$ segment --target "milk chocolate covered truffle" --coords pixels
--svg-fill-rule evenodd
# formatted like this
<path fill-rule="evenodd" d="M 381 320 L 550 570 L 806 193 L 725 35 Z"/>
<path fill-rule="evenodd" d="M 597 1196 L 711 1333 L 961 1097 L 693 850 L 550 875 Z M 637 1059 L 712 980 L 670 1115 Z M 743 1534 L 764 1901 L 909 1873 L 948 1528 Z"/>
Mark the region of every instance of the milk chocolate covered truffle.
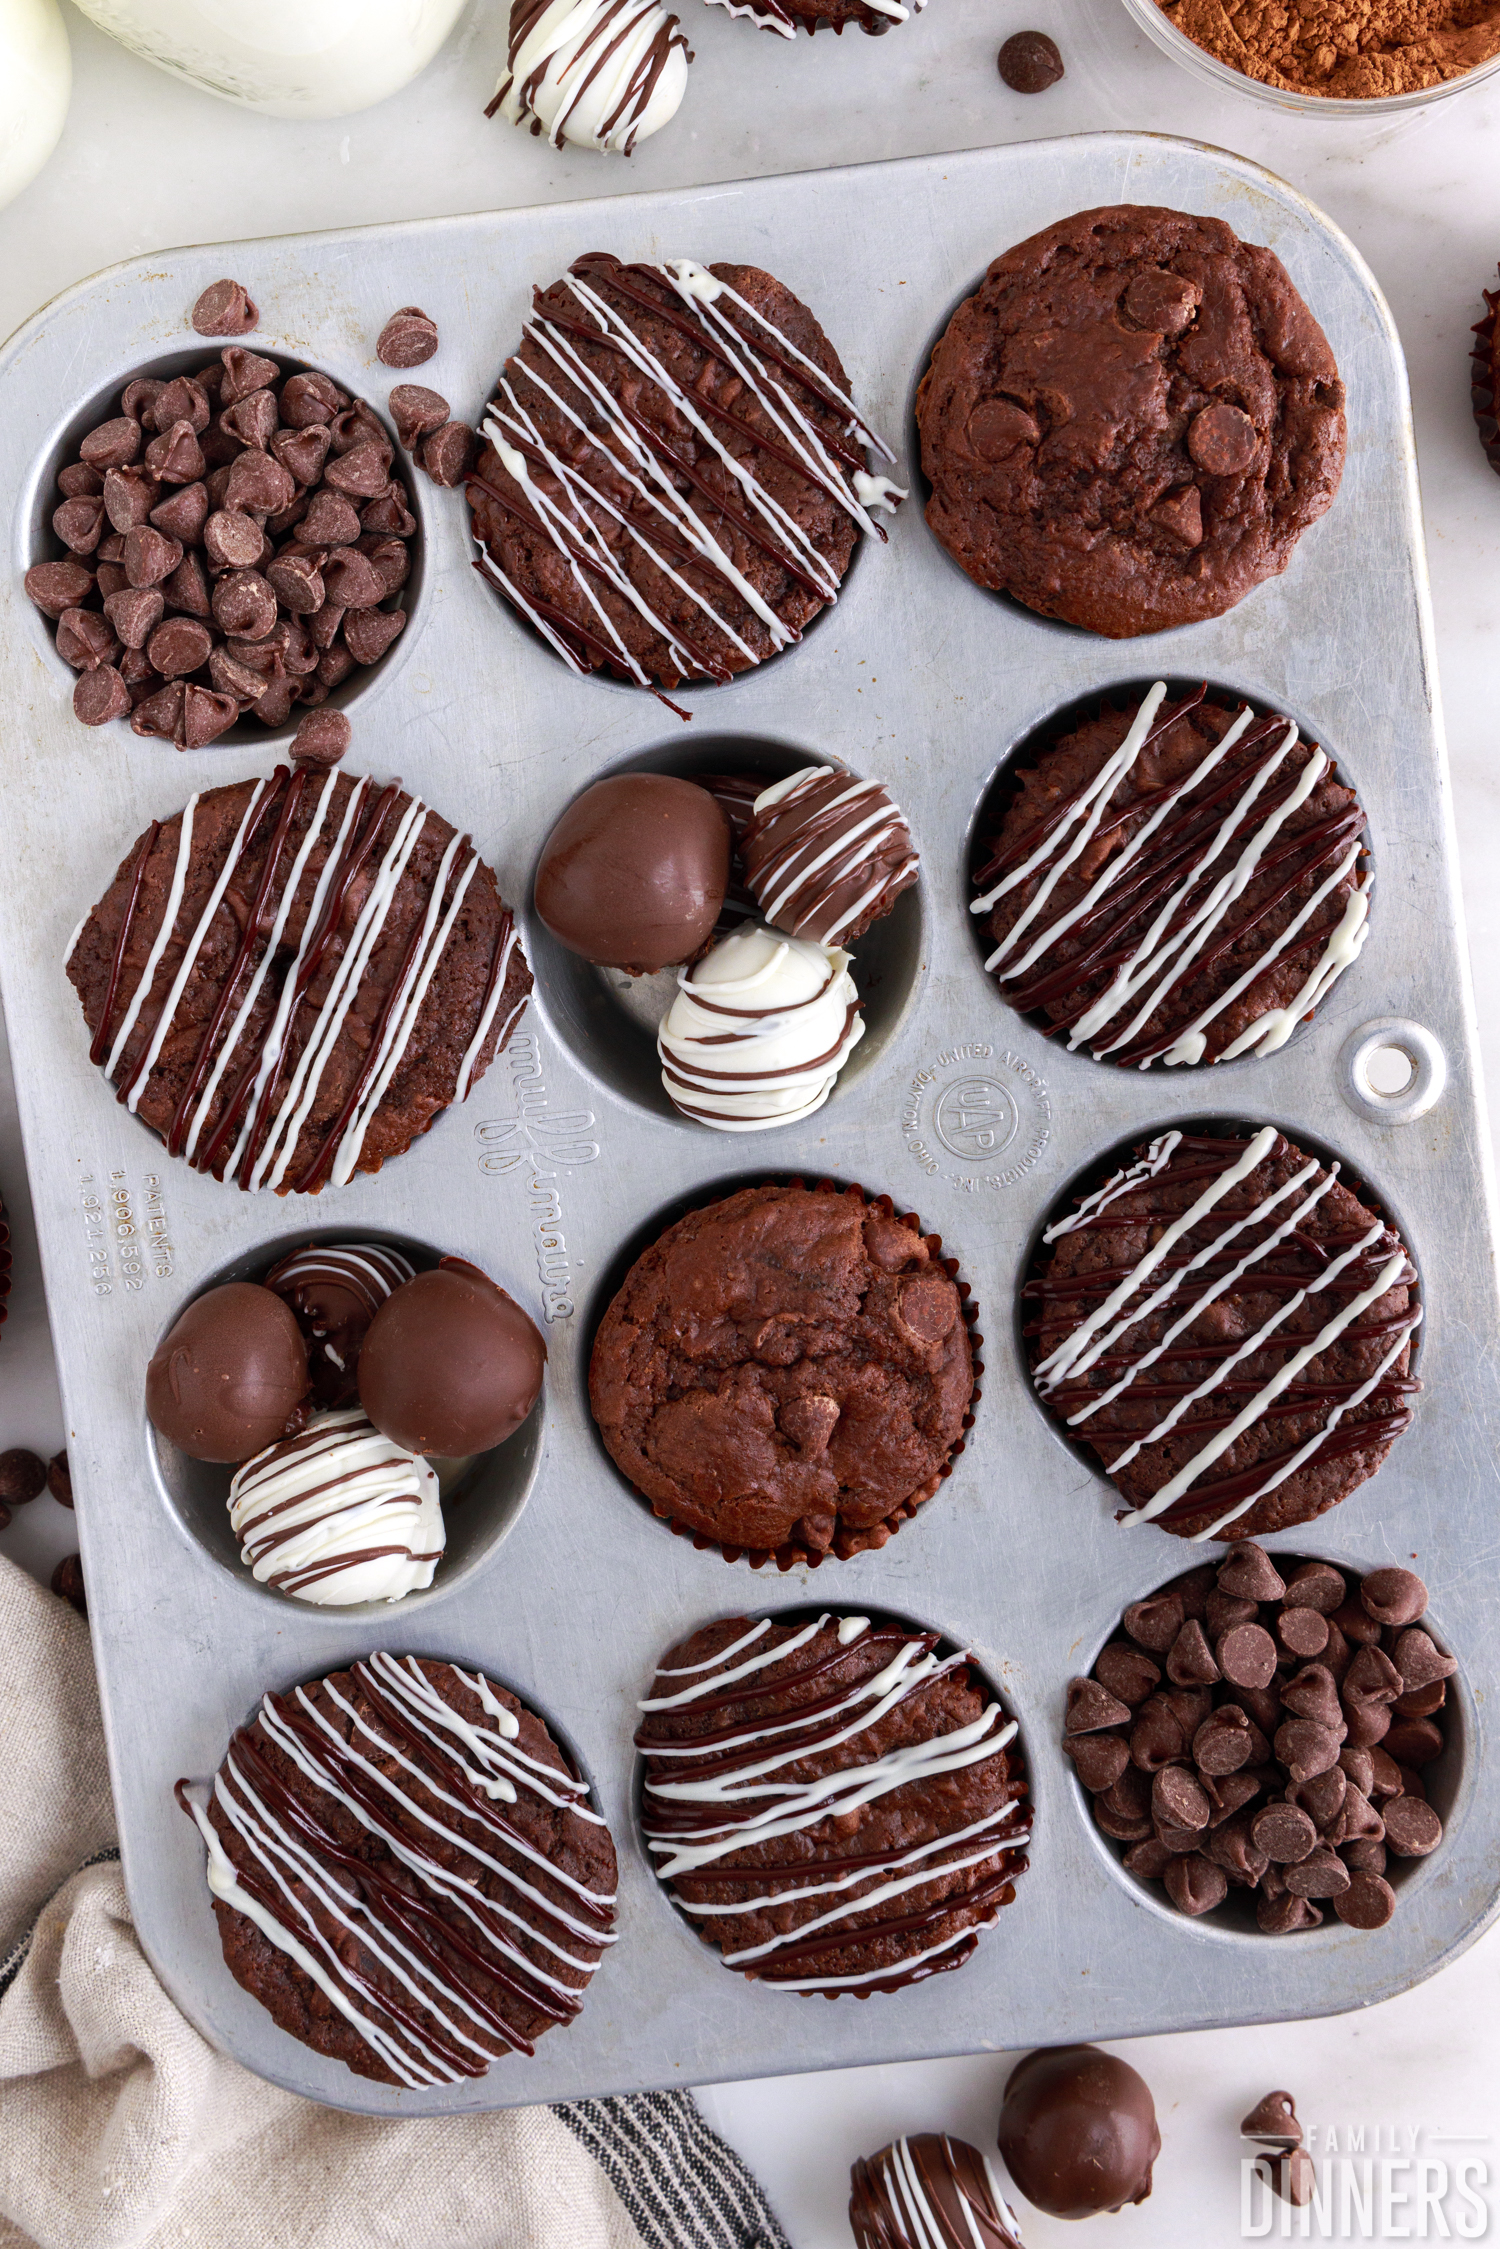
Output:
<path fill-rule="evenodd" d="M 560 817 L 544 848 L 534 885 L 537 915 L 563 946 L 587 960 L 639 974 L 690 961 L 709 940 L 722 907 L 729 878 L 731 834 L 728 819 L 712 795 L 695 783 L 665 774 L 630 773 L 607 777 L 581 793 Z"/>
<path fill-rule="evenodd" d="M 999 2149 L 1018 2190 L 1039 2209 L 1061 2219 L 1079 2219 L 1143 2201 L 1151 2192 L 1153 2165 L 1161 2145 L 1151 2093 L 1143 2078 L 1128 2064 L 1097 2047 L 1082 2045 L 1039 2050 L 1026 2057 L 1009 2076 L 1001 2111 L 998 2138 Z"/>
<path fill-rule="evenodd" d="M 445 1257 L 437 1268 L 420 1274 L 394 1291 L 372 1321 L 358 1360 L 359 1399 L 375 1427 L 400 1446 L 426 1456 L 461 1457 L 487 1451 L 511 1436 L 529 1414 L 541 1390 L 547 1345 L 534 1323 L 504 1290 L 466 1260 Z"/>
<path fill-rule="evenodd" d="M 274 1443 L 296 1425 L 297 1410 L 309 1389 L 308 1351 L 291 1309 L 272 1290 L 253 1283 L 231 1282 L 205 1292 L 187 1307 L 151 1359 L 146 1382 L 147 1413 L 157 1431 L 194 1459 L 237 1464 Z"/>

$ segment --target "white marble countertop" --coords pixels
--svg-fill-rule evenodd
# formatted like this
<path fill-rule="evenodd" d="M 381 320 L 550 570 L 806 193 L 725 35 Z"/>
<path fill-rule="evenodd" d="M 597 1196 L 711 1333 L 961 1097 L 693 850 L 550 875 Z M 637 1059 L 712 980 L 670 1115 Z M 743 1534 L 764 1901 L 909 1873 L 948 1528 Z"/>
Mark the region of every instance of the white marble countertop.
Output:
<path fill-rule="evenodd" d="M 630 162 L 562 153 L 483 118 L 505 45 L 505 7 L 477 0 L 430 70 L 403 94 L 362 116 L 310 124 L 269 120 L 214 100 L 137 61 L 65 6 L 76 74 L 64 140 L 41 176 L 0 218 L 0 337 L 63 287 L 111 261 L 179 243 L 402 219 L 707 181 L 1125 125 L 1191 136 L 1254 157 L 1293 182 L 1352 236 L 1390 297 L 1410 364 L 1466 906 L 1492 1108 L 1500 1107 L 1500 985 L 1492 971 L 1500 925 L 1500 762 L 1492 668 L 1500 606 L 1500 486 L 1477 447 L 1468 398 L 1467 333 L 1500 256 L 1500 81 L 1374 129 L 1346 117 L 1288 118 L 1243 94 L 1210 95 L 1136 32 L 1117 0 L 941 0 L 885 38 L 781 42 L 691 0 L 679 0 L 698 54 L 682 113 Z M 1313 2239 L 1488 2239 L 1500 2207 L 1500 1928 L 1439 1977 L 1367 2014 L 1314 2023 L 1137 2041 L 1129 2053 L 1154 2088 L 1165 2141 L 1151 2201 L 1111 2221 L 1110 2248 L 1201 2249 L 1241 2238 L 1238 2117 L 1273 2084 L 1291 2087 L 1323 2153 L 1373 2161 L 1374 2217 L 1335 2214 Z M 709 2116 L 758 2169 L 797 2249 L 847 2249 L 847 2165 L 901 2130 L 949 2129 L 991 2148 L 1006 2059 L 989 2057 L 720 2087 L 702 2095 Z M 22 1443 L 48 1455 L 64 1441 L 5 1055 L 0 1045 L 0 1179 L 16 1231 L 17 1275 L 0 1356 L 0 1449 Z M 1069 65 L 1062 84 L 1032 100 L 1008 93 L 994 70 L 1000 39 L 1032 25 L 1052 30 Z M 43 1575 L 72 1545 L 70 1518 L 47 1497 L 18 1515 L 0 1550 Z M 1069 2227 L 1022 2210 L 1031 2249 L 1073 2237 Z M 1456 2180 L 1460 2162 L 1472 2169 L 1467 2203 Z M 997 211 L 995 250 L 1011 238 Z"/>

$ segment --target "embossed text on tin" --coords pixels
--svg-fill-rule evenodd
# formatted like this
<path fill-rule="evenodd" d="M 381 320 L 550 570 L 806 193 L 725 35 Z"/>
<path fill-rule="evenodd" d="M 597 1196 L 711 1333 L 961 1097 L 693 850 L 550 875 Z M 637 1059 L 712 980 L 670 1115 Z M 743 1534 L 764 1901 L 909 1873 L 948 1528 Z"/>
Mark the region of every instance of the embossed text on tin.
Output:
<path fill-rule="evenodd" d="M 552 1111 L 548 1101 L 539 1039 L 533 1031 L 520 1030 L 511 1039 L 505 1052 L 518 1112 L 515 1117 L 487 1120 L 474 1127 L 480 1145 L 479 1168 L 489 1175 L 519 1174 L 525 1183 L 545 1319 L 551 1321 L 570 1317 L 575 1310 L 573 1272 L 564 1231 L 559 1173 L 598 1159 L 600 1143 L 590 1136 L 596 1121 L 591 1110 Z"/>

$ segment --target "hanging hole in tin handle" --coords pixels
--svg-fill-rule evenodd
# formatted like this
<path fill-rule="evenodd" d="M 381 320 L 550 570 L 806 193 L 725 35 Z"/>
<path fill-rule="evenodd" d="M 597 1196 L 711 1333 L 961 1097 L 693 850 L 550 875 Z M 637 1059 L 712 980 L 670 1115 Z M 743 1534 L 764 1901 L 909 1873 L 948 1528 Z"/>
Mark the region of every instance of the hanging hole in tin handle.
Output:
<path fill-rule="evenodd" d="M 1345 1043 L 1340 1056 L 1341 1090 L 1350 1106 L 1369 1119 L 1385 1124 L 1406 1123 L 1424 1115 L 1436 1105 L 1446 1087 L 1447 1059 L 1437 1039 L 1422 1025 L 1404 1018 L 1379 1019 L 1357 1029 Z"/>

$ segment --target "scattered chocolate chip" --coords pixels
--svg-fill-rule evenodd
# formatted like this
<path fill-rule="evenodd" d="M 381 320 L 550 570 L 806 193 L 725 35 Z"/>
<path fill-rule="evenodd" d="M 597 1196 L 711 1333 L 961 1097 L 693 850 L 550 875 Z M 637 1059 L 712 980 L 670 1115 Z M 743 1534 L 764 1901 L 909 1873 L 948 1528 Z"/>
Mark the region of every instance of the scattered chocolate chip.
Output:
<path fill-rule="evenodd" d="M 1049 35 L 1038 31 L 1020 31 L 1008 37 L 999 49 L 998 62 L 999 75 L 1007 87 L 1016 92 L 1029 95 L 1040 93 L 1059 81 L 1065 74 L 1063 61 L 1057 44 Z"/>
<path fill-rule="evenodd" d="M 47 1469 L 47 1483 L 49 1491 L 58 1503 L 71 1510 L 74 1505 L 71 1480 L 66 1450 L 62 1450 L 49 1461 Z"/>
<path fill-rule="evenodd" d="M 12 1508 L 27 1504 L 34 1500 L 47 1485 L 47 1468 L 39 1457 L 25 1448 L 13 1448 L 0 1455 L 0 1503 Z"/>
<path fill-rule="evenodd" d="M 438 329 L 434 321 L 417 307 L 403 307 L 391 316 L 381 331 L 376 346 L 377 357 L 388 367 L 404 369 L 423 364 L 435 354 L 439 347 Z"/>
<path fill-rule="evenodd" d="M 414 451 L 419 441 L 440 428 L 450 419 L 450 409 L 447 401 L 433 389 L 414 384 L 398 384 L 390 392 L 388 406 L 400 444 L 408 452 Z"/>
<path fill-rule="evenodd" d="M 253 330 L 259 321 L 258 309 L 241 283 L 225 278 L 212 283 L 198 296 L 190 316 L 192 327 L 203 336 L 238 336 Z"/>
<path fill-rule="evenodd" d="M 81 1615 L 87 1615 L 84 1581 L 80 1556 L 75 1553 L 66 1556 L 56 1565 L 50 1582 L 53 1593 L 67 1601 Z"/>
<path fill-rule="evenodd" d="M 419 457 L 421 466 L 432 481 L 441 488 L 454 488 L 461 484 L 478 449 L 478 441 L 472 429 L 459 421 L 450 421 L 422 443 Z"/>
<path fill-rule="evenodd" d="M 1292 2094 L 1283 2090 L 1277 2090 L 1266 2094 L 1241 2122 L 1240 2135 L 1280 2151 L 1302 2146 L 1303 2135 Z"/>

